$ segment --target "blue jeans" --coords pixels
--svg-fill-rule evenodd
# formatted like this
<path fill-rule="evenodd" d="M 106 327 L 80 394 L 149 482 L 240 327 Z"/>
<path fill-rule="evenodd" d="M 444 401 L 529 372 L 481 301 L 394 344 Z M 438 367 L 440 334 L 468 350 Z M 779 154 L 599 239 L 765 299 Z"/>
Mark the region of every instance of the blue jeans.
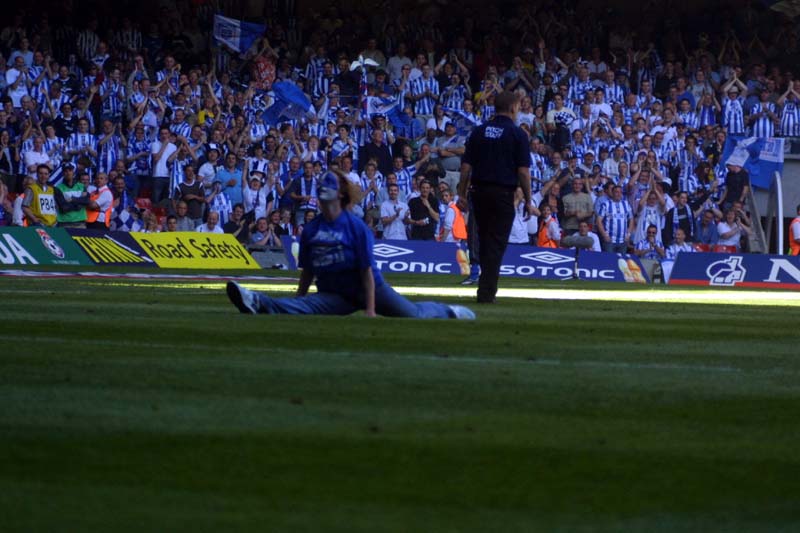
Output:
<path fill-rule="evenodd" d="M 281 298 L 272 298 L 263 294 L 258 294 L 260 303 L 259 313 L 302 315 L 314 314 L 319 315 L 348 315 L 365 308 L 364 302 L 358 302 L 354 303 L 335 293 L 315 293 L 303 297 Z M 387 283 L 376 289 L 375 299 L 376 313 L 383 316 L 391 317 L 428 319 L 443 318 L 455 318 L 454 314 L 447 305 L 435 302 L 423 302 L 415 303 L 410 301 L 399 294 Z"/>
<path fill-rule="evenodd" d="M 154 177 L 152 181 L 151 201 L 154 207 L 158 206 L 162 200 L 169 198 L 170 190 L 169 192 L 170 178 L 166 177 Z"/>
<path fill-rule="evenodd" d="M 620 243 L 614 243 L 604 242 L 602 246 L 604 252 L 615 253 L 623 253 L 621 254 L 627 253 L 628 246 L 626 242 Z"/>

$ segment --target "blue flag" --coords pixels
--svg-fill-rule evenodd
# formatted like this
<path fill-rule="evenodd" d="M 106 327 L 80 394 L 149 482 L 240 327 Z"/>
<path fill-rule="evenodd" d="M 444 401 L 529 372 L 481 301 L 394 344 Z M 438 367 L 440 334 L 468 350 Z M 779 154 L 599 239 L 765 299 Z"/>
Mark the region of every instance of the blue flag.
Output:
<path fill-rule="evenodd" d="M 729 136 L 726 141 L 721 160 L 725 164 L 729 164 L 743 167 L 748 172 L 752 186 L 765 189 L 769 189 L 775 172 L 782 174 L 784 161 L 784 138 L 758 138 L 754 137 L 740 138 Z"/>
<path fill-rule="evenodd" d="M 265 123 L 272 125 L 278 124 L 281 118 L 293 119 L 298 120 L 313 112 L 313 107 L 310 101 L 299 87 L 295 83 L 283 81 L 275 83 L 272 87 L 275 97 L 275 101 L 271 106 L 267 108 L 263 115 Z"/>
<path fill-rule="evenodd" d="M 375 115 L 384 115 L 391 124 L 396 127 L 406 127 L 411 121 L 411 117 L 405 114 L 401 108 L 397 99 L 393 98 L 371 97 L 365 98 L 367 116 L 371 117 Z"/>
<path fill-rule="evenodd" d="M 262 24 L 251 23 L 215 14 L 214 19 L 213 37 L 217 41 L 240 53 L 246 52 L 251 47 L 253 43 L 263 35 L 266 30 L 266 26 Z"/>
<path fill-rule="evenodd" d="M 445 113 L 449 115 L 456 126 L 457 130 L 460 135 L 469 135 L 474 127 L 480 125 L 481 123 L 480 119 L 474 116 L 469 115 L 465 111 L 448 107 L 444 107 L 443 109 Z"/>

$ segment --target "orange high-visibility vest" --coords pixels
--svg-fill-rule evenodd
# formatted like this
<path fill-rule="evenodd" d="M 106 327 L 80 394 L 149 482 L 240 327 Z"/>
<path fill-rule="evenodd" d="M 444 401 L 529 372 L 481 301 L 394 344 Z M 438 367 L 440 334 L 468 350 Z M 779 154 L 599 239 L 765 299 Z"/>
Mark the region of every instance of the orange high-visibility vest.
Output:
<path fill-rule="evenodd" d="M 97 221 L 99 217 L 100 211 L 86 207 L 87 219 L 86 217 L 87 223 L 92 223 Z M 113 201 L 106 210 L 104 214 L 104 223 L 108 229 L 110 226 L 110 222 L 113 209 Z M 102 188 L 96 190 L 90 194 L 90 201 L 95 203 L 104 190 L 109 190 L 107 186 L 103 186 Z"/>
<path fill-rule="evenodd" d="M 452 231 L 454 239 L 463 240 L 467 238 L 467 232 L 466 225 L 463 214 L 453 201 L 448 207 L 453 210 L 455 215 L 453 223 Z"/>
<path fill-rule="evenodd" d="M 557 241 L 550 239 L 548 234 L 548 230 L 549 224 L 555 222 L 552 218 L 550 220 L 541 222 L 539 229 L 537 243 L 539 247 L 548 248 L 557 248 L 558 246 Z"/>
<path fill-rule="evenodd" d="M 800 244 L 795 241 L 794 237 L 793 228 L 796 224 L 800 226 L 800 215 L 794 219 L 790 225 L 789 229 L 789 233 L 790 255 L 796 256 L 800 256 Z"/>

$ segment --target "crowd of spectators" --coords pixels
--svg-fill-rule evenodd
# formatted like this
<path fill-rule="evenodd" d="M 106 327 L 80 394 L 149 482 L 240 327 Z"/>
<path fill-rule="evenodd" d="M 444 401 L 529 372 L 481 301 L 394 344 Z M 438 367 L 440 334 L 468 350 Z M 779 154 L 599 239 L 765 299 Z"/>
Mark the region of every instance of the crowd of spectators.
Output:
<path fill-rule="evenodd" d="M 521 194 L 511 242 L 558 246 L 565 235 L 592 233 L 595 247 L 658 259 L 694 244 L 739 248 L 751 231 L 746 204 L 749 182 L 745 169 L 725 164 L 721 157 L 727 136 L 800 137 L 800 86 L 791 67 L 799 47 L 795 22 L 754 2 L 718 3 L 706 13 L 688 17 L 670 3 L 645 3 L 625 13 L 584 2 L 513 3 L 490 6 L 447 2 L 386 3 L 371 11 L 333 6 L 298 14 L 293 2 L 267 2 L 263 18 L 267 32 L 246 51 L 236 52 L 212 39 L 213 14 L 227 5 L 201 1 L 153 6 L 123 3 L 110 11 L 82 11 L 70 2 L 11 9 L 0 32 L 0 199 L 0 224 L 43 224 L 30 210 L 33 182 L 56 185 L 57 224 L 127 231 L 198 231 L 234 233 L 242 243 L 279 248 L 282 235 L 296 235 L 317 211 L 316 182 L 321 173 L 334 168 L 362 186 L 364 197 L 354 209 L 381 238 L 458 240 L 461 217 L 454 196 L 465 141 L 474 126 L 492 118 L 494 97 L 504 90 L 520 94 L 519 124 L 530 134 L 532 188 L 539 217 L 526 218 Z M 271 85 L 286 80 L 303 89 L 314 109 L 304 117 L 264 122 L 276 98 Z M 358 57 L 373 60 L 363 85 L 360 70 L 349 68 Z"/>

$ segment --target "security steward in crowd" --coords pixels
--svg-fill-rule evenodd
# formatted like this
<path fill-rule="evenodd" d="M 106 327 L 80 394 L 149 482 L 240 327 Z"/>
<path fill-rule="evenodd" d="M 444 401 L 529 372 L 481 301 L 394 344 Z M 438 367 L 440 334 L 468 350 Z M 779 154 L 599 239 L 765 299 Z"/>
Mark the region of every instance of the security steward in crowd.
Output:
<path fill-rule="evenodd" d="M 42 164 L 36 168 L 37 180 L 25 191 L 22 206 L 23 213 L 29 226 L 43 226 L 52 227 L 56 225 L 57 219 L 57 209 L 55 197 L 54 187 L 48 184 L 50 176 L 50 168 Z"/>
<path fill-rule="evenodd" d="M 515 125 L 520 106 L 519 97 L 511 92 L 502 92 L 495 99 L 496 116 L 487 123 L 475 128 L 467 141 L 462 159 L 461 174 L 458 189 L 460 210 L 465 211 L 469 209 L 468 194 L 470 199 L 477 228 L 480 253 L 480 274 L 477 296 L 478 303 L 494 303 L 496 295 L 501 262 L 506 249 L 515 214 L 514 196 L 517 185 L 522 188 L 527 213 L 530 217 L 536 212 L 531 203 L 531 191 L 529 138 L 525 131 Z"/>

